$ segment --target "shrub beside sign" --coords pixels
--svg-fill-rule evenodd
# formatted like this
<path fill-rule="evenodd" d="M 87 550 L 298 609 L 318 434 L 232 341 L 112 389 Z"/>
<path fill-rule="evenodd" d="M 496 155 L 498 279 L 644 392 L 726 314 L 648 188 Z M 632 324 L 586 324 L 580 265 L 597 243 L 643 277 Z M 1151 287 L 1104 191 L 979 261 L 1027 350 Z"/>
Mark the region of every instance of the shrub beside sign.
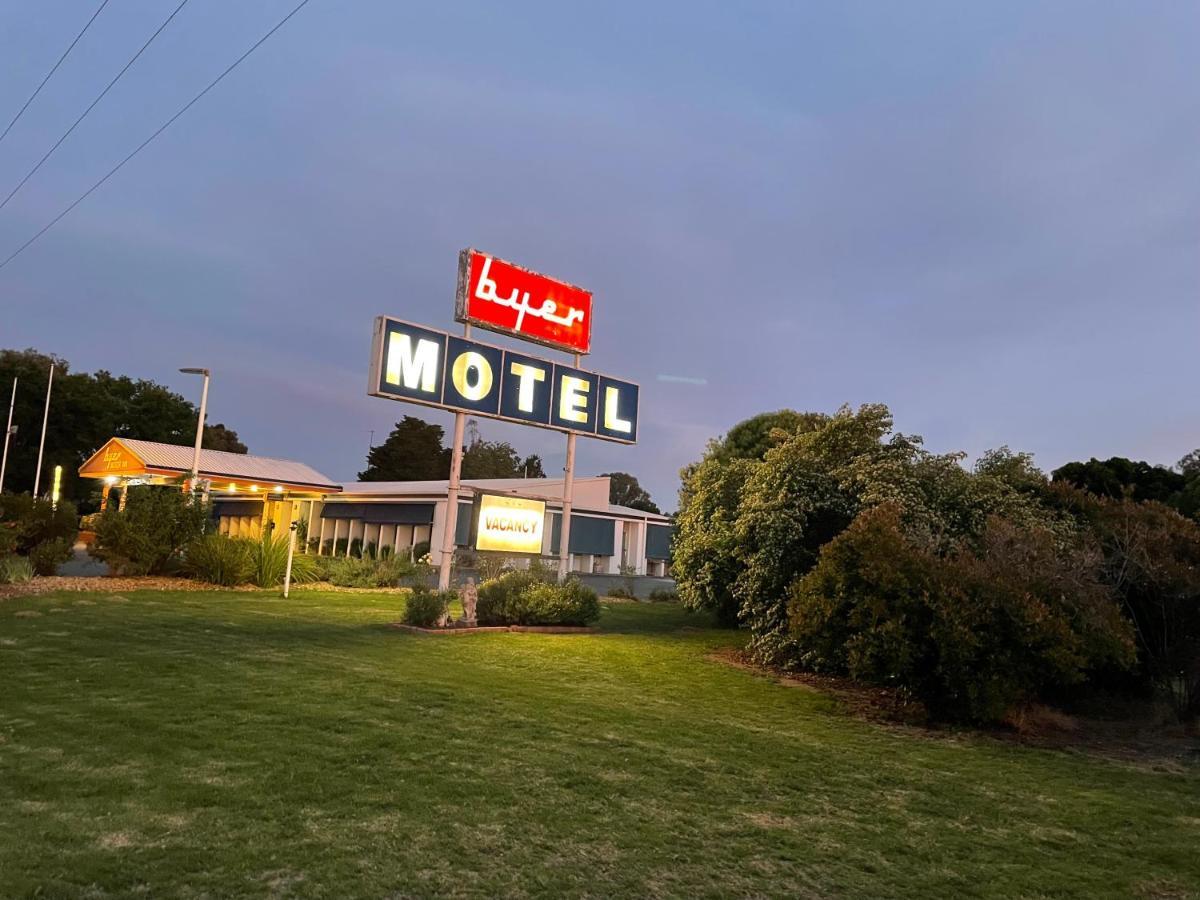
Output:
<path fill-rule="evenodd" d="M 633 383 L 546 360 L 387 317 L 380 316 L 375 324 L 369 391 L 370 395 L 406 401 L 632 444 L 637 438 L 639 386 Z"/>

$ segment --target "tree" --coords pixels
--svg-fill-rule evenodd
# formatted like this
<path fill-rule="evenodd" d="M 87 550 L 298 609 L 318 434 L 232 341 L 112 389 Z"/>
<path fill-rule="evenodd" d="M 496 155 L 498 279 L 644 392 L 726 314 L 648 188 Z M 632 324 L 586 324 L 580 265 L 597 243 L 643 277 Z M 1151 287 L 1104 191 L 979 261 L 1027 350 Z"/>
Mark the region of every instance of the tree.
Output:
<path fill-rule="evenodd" d="M 463 453 L 461 477 L 465 479 L 489 479 L 523 477 L 523 462 L 514 447 L 506 442 L 477 439 L 466 447 Z"/>
<path fill-rule="evenodd" d="M 128 437 L 188 446 L 193 443 L 198 412 L 194 404 L 156 382 L 115 375 L 103 370 L 90 374 L 72 372 L 68 360 L 31 350 L 0 350 L 0 393 L 7 404 L 13 377 L 19 378 L 13 421 L 19 430 L 11 441 L 5 485 L 9 491 L 29 491 L 33 484 L 50 363 L 55 364 L 55 370 L 41 484 L 49 486 L 49 475 L 57 464 L 63 466 L 63 497 L 77 497 L 87 493 L 78 485 L 77 468 L 111 437 Z M 237 433 L 215 425 L 208 433 L 229 432 L 217 439 L 227 448 L 233 448 Z"/>
<path fill-rule="evenodd" d="M 1153 500 L 1170 504 L 1184 488 L 1187 480 L 1185 476 L 1164 466 L 1155 466 L 1143 461 L 1135 461 L 1117 456 L 1104 461 L 1093 458 L 1085 462 L 1070 462 L 1052 472 L 1054 482 L 1064 481 L 1097 495 L 1117 499 L 1127 495 L 1138 501 Z"/>
<path fill-rule="evenodd" d="M 653 513 L 660 514 L 660 509 L 652 500 L 649 494 L 640 484 L 635 476 L 622 472 L 613 472 L 600 475 L 610 479 L 609 502 L 618 505 Z"/>
<path fill-rule="evenodd" d="M 769 449 L 786 436 L 801 431 L 811 431 L 820 426 L 828 417 L 819 413 L 801 413 L 788 408 L 772 412 L 762 413 L 738 423 L 717 444 L 714 454 L 723 459 L 763 459 Z"/>
<path fill-rule="evenodd" d="M 532 478 L 544 478 L 546 477 L 543 467 L 543 463 L 539 455 L 535 454 L 529 454 L 521 463 L 521 477 Z"/>
<path fill-rule="evenodd" d="M 1200 476 L 1200 447 L 1185 455 L 1177 464 L 1177 468 L 1188 478 Z"/>
<path fill-rule="evenodd" d="M 219 423 L 215 425 L 205 425 L 202 443 L 203 448 L 213 450 L 243 454 L 248 452 L 247 446 L 239 440 L 237 432 L 228 428 L 223 424 Z"/>
<path fill-rule="evenodd" d="M 407 414 L 394 428 L 383 443 L 371 449 L 367 457 L 368 467 L 357 475 L 360 481 L 401 481 L 440 480 L 448 477 L 450 452 L 442 446 L 443 428 Z"/>

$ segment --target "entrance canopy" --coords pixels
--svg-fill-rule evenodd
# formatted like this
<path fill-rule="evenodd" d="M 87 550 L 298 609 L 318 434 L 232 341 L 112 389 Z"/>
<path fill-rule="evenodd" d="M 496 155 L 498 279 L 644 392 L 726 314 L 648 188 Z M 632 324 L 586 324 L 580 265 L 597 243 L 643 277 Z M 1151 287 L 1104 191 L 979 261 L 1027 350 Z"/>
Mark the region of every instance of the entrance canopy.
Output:
<path fill-rule="evenodd" d="M 341 486 L 305 464 L 293 461 L 213 450 L 200 450 L 198 478 L 209 482 L 212 492 L 223 494 L 317 496 L 341 492 Z M 193 447 L 123 438 L 112 438 L 82 465 L 79 471 L 81 477 L 102 479 L 108 484 L 166 484 L 191 472 L 194 452 Z"/>

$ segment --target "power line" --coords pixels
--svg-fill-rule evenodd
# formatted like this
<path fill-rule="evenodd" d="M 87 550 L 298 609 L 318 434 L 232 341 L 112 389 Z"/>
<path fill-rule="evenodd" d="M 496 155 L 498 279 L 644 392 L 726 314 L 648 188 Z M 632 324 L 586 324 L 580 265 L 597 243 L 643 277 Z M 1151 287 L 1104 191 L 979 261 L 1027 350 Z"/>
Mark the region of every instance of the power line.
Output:
<path fill-rule="evenodd" d="M 1 211 L 12 198 L 41 167 L 125 73 L 166 27 L 189 0 L 182 0 L 178 5 L 142 46 L 75 121 L 0 203 Z"/>
<path fill-rule="evenodd" d="M 303 0 L 294 8 L 204 88 L 112 169 L 69 205 L 3 261 L 0 265 L 0 271 L 106 182 L 213 88 L 305 6 L 311 0 Z"/>
<path fill-rule="evenodd" d="M 38 95 L 44 86 L 53 75 L 110 0 L 103 0 L 86 24 L 66 49 L 11 121 L 0 136 L 1 143 L 32 102 Z"/>

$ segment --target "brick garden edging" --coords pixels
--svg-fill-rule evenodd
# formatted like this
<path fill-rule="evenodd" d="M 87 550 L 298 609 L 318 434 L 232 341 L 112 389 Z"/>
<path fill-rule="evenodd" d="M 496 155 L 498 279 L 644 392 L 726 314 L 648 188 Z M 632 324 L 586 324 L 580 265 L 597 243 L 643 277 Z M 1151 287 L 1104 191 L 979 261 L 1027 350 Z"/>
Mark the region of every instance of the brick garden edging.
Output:
<path fill-rule="evenodd" d="M 399 623 L 389 623 L 389 627 L 410 633 L 426 635 L 457 635 L 464 634 L 516 632 L 521 633 L 552 634 L 598 634 L 598 628 L 587 626 L 526 626 L 522 625 L 427 628 Z"/>

